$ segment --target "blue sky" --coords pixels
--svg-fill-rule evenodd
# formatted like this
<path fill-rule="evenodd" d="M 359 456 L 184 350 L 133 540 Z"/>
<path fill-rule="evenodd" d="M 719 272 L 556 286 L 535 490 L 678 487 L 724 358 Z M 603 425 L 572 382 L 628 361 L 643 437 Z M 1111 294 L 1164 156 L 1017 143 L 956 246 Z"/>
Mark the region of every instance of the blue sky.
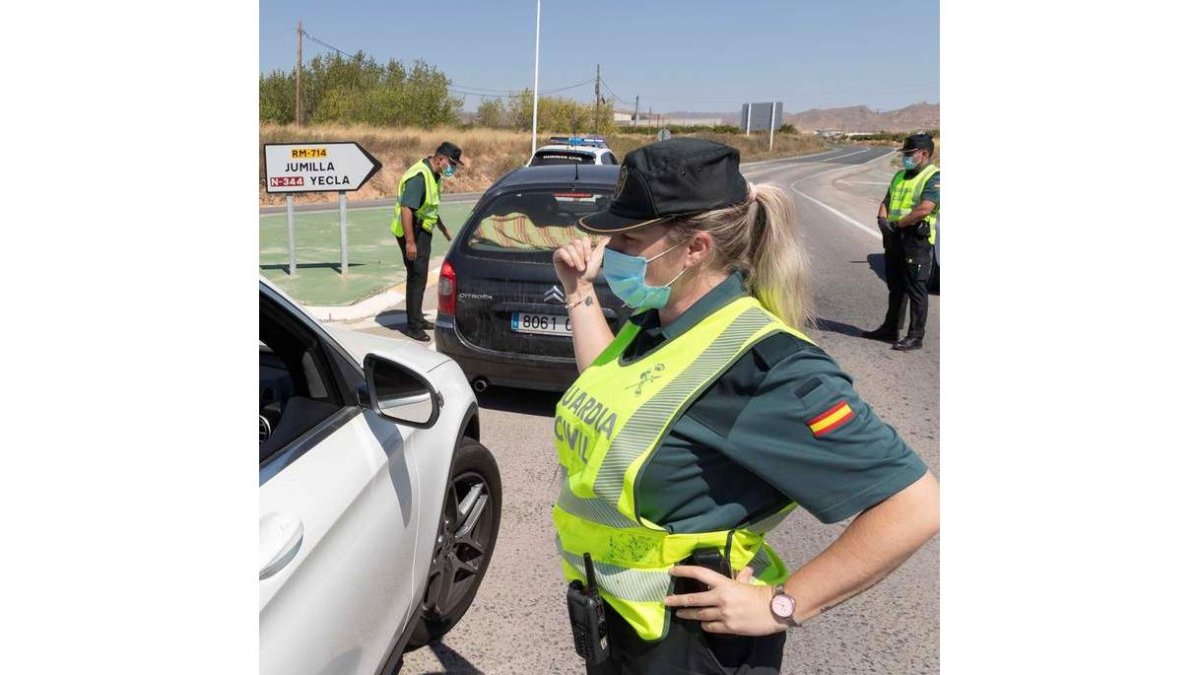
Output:
<path fill-rule="evenodd" d="M 542 0 L 540 87 L 543 92 L 589 80 L 588 84 L 556 94 L 591 102 L 596 65 L 600 64 L 602 78 L 619 100 L 618 107 L 631 109 L 638 94 L 644 111 L 737 112 L 745 101 L 782 100 L 786 112 L 861 104 L 877 109 L 893 109 L 922 101 L 939 102 L 939 9 L 937 1 L 881 2 L 710 0 L 640 2 L 621 0 L 605 2 Z M 384 64 L 390 57 L 409 63 L 420 57 L 446 73 L 456 87 L 472 91 L 515 90 L 533 86 L 535 0 L 459 0 L 455 2 L 376 0 L 339 3 L 302 0 L 264 0 L 260 5 L 260 72 L 292 69 L 296 58 L 296 21 L 303 21 L 305 33 L 347 53 L 362 50 Z M 304 61 L 329 50 L 315 42 L 304 39 Z M 474 111 L 481 97 L 467 94 L 463 107 Z"/>

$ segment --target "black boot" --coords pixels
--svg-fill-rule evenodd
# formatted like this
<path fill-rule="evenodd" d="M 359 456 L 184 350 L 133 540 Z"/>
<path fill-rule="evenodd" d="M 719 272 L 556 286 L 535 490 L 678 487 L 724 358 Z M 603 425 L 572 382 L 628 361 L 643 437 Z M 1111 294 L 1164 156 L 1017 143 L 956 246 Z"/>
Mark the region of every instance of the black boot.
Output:
<path fill-rule="evenodd" d="M 918 338 L 906 337 L 904 339 L 896 342 L 891 349 L 899 351 L 910 351 L 922 349 L 922 339 Z"/>

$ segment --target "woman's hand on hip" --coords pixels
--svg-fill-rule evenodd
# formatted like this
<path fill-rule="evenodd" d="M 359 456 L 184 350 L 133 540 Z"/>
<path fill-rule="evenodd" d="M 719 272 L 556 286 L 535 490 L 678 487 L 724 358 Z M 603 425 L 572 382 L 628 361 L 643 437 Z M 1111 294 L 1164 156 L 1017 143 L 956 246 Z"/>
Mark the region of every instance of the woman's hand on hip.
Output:
<path fill-rule="evenodd" d="M 568 295 L 575 293 L 579 286 L 592 284 L 598 275 L 602 262 L 604 249 L 610 238 L 604 237 L 594 246 L 589 238 L 579 238 L 556 250 L 553 255 L 553 261 L 556 273 L 563 285 L 563 292 Z"/>
<path fill-rule="evenodd" d="M 776 619 L 769 608 L 773 593 L 771 586 L 750 584 L 753 572 L 749 566 L 741 570 L 735 581 L 705 567 L 678 565 L 670 569 L 670 574 L 677 577 L 689 577 L 710 585 L 710 590 L 700 593 L 667 596 L 664 602 L 667 607 L 677 607 L 676 616 L 685 619 L 700 621 L 702 630 L 713 633 L 725 633 L 749 636 L 763 636 L 786 630 L 786 625 Z"/>

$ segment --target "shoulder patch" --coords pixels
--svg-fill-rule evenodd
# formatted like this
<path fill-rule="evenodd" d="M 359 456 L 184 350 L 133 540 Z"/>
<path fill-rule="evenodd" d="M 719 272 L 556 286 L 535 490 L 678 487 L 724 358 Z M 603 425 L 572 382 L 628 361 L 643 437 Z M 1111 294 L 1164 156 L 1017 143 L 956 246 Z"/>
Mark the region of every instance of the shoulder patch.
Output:
<path fill-rule="evenodd" d="M 824 436 L 847 423 L 854 417 L 854 412 L 847 401 L 843 399 L 821 414 L 807 422 L 814 435 L 818 437 Z"/>
<path fill-rule="evenodd" d="M 821 348 L 786 332 L 778 332 L 764 338 L 754 346 L 753 350 L 770 369 L 788 357 L 798 352 L 805 351 L 812 351 L 822 354 L 826 354 Z"/>

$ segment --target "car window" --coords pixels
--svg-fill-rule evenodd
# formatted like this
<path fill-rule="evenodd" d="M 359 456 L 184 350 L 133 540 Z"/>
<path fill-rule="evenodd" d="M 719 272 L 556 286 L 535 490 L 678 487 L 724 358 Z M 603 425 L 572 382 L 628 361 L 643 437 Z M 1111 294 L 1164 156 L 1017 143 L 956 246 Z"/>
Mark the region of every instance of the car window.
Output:
<path fill-rule="evenodd" d="M 336 414 L 343 407 L 342 393 L 319 337 L 265 294 L 260 292 L 259 344 L 259 437 L 260 463 L 264 462 L 289 443 L 324 420 Z"/>
<path fill-rule="evenodd" d="M 590 164 L 594 162 L 594 155 L 590 153 L 575 152 L 567 151 L 539 151 L 533 156 L 530 166 L 538 166 L 572 164 L 576 164 L 583 163 Z"/>
<path fill-rule="evenodd" d="M 614 154 L 610 152 L 607 152 L 602 155 L 602 163 L 610 165 L 617 165 L 618 163 Z"/>
<path fill-rule="evenodd" d="M 465 247 L 473 254 L 488 257 L 521 257 L 548 260 L 554 250 L 579 237 L 593 237 L 577 227 L 578 218 L 606 209 L 611 199 L 611 192 L 565 189 L 559 190 L 548 189 L 513 192 L 500 195 L 478 208 L 466 225 Z"/>

